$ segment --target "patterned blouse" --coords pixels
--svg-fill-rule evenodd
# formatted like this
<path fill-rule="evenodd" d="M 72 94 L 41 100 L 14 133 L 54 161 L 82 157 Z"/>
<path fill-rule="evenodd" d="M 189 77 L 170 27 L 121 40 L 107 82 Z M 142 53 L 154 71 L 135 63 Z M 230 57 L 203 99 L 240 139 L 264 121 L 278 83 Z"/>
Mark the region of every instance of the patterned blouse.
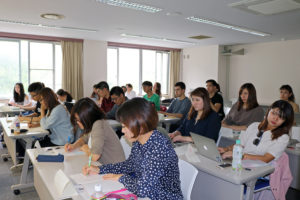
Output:
<path fill-rule="evenodd" d="M 178 158 L 169 140 L 158 131 L 154 130 L 147 142 L 143 145 L 137 141 L 133 143 L 131 153 L 129 157 L 126 161 L 114 164 L 109 164 L 100 166 L 100 173 L 103 174 L 111 173 L 116 174 L 124 174 L 119 180 L 129 191 L 143 198 L 147 197 L 151 199 L 178 200 L 184 199 L 181 191 L 180 182 L 178 162 Z"/>

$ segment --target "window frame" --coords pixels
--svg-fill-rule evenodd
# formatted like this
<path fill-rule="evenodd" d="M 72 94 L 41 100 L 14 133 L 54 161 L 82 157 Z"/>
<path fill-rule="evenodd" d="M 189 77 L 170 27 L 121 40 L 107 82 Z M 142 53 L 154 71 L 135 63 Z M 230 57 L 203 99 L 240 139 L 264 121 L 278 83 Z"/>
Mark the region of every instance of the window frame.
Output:
<path fill-rule="evenodd" d="M 139 50 L 139 82 L 141 86 L 143 79 L 143 50 L 148 50 L 155 51 L 155 83 L 157 79 L 157 67 L 158 69 L 157 62 L 157 54 L 159 53 L 161 54 L 161 58 L 160 63 L 161 61 L 161 67 L 163 64 L 163 55 L 165 54 L 169 55 L 167 57 L 167 75 L 166 79 L 167 87 L 167 93 L 165 94 L 161 94 L 164 96 L 169 96 L 170 94 L 170 86 L 169 88 L 170 80 L 170 51 L 168 51 L 149 49 L 138 48 L 126 47 L 108 46 L 107 49 L 116 49 L 117 51 L 117 85 L 120 85 L 119 78 L 119 69 L 120 65 L 119 56 L 119 49 L 122 48 L 128 48 L 135 49 Z M 142 87 L 138 87 L 138 91 L 137 91 L 139 95 L 142 95 Z"/>

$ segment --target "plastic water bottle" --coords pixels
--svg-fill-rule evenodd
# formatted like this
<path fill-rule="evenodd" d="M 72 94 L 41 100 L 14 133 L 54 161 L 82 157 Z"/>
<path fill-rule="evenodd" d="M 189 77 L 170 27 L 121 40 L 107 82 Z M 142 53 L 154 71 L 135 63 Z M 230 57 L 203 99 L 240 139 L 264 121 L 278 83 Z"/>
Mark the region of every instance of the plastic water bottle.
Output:
<path fill-rule="evenodd" d="M 102 193 L 102 188 L 101 184 L 97 184 L 94 186 L 94 190 L 95 190 L 91 197 L 91 200 L 100 200 L 104 195 L 103 191 Z"/>
<path fill-rule="evenodd" d="M 236 143 L 233 148 L 233 154 L 232 167 L 233 171 L 241 171 L 242 169 L 242 162 L 243 148 L 240 143 L 240 140 L 236 140 Z"/>
<path fill-rule="evenodd" d="M 19 134 L 20 132 L 20 122 L 18 116 L 16 115 L 14 119 L 14 134 Z"/>

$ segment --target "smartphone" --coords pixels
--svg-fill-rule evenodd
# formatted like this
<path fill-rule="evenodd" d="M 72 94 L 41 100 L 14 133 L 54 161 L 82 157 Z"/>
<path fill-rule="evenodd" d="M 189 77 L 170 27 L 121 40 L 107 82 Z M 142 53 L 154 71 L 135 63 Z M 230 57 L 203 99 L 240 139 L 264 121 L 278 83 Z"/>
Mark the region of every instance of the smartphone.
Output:
<path fill-rule="evenodd" d="M 219 167 L 226 168 L 226 167 L 230 167 L 232 165 L 229 163 L 222 163 L 224 164 L 220 164 Z"/>

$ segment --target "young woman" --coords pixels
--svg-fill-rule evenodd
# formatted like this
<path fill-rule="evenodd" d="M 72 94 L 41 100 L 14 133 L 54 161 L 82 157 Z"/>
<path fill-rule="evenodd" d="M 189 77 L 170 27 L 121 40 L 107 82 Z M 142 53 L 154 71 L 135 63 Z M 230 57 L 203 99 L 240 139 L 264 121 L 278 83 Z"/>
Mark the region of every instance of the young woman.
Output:
<path fill-rule="evenodd" d="M 222 123 L 222 126 L 230 128 L 237 131 L 246 130 L 248 126 L 254 122 L 260 122 L 263 120 L 264 116 L 264 111 L 259 105 L 257 101 L 256 94 L 256 90 L 253 84 L 249 83 L 244 83 L 241 87 L 239 91 L 239 97 L 238 102 L 233 105 L 228 114 L 225 118 Z"/>
<path fill-rule="evenodd" d="M 47 129 L 50 131 L 50 135 L 45 137 L 41 142 L 40 140 L 41 146 L 48 146 L 65 145 L 68 141 L 72 142 L 74 140 L 74 136 L 72 132 L 72 126 L 70 120 L 70 116 L 68 112 L 64 106 L 60 104 L 55 93 L 49 88 L 43 88 L 40 93 L 41 113 L 40 118 L 41 116 L 40 124 L 43 129 Z M 47 109 L 47 114 L 46 112 Z"/>
<path fill-rule="evenodd" d="M 162 96 L 161 91 L 161 84 L 159 82 L 155 82 L 154 86 L 153 87 L 153 93 L 154 93 L 158 95 L 160 98 Z"/>
<path fill-rule="evenodd" d="M 190 135 L 190 132 L 196 133 L 203 136 L 213 139 L 217 141 L 221 124 L 220 119 L 217 113 L 212 110 L 211 106 L 208 91 L 204 88 L 200 87 L 191 92 L 192 105 L 188 114 L 188 115 L 179 128 L 174 132 L 169 134 L 169 135 L 173 142 L 191 142 L 193 141 Z"/>
<path fill-rule="evenodd" d="M 13 97 L 14 98 L 10 99 L 9 104 L 14 105 L 12 106 L 23 107 L 27 107 L 31 106 L 31 102 L 29 98 L 25 93 L 24 91 L 24 87 L 22 83 L 16 83 L 14 87 L 13 93 Z"/>
<path fill-rule="evenodd" d="M 287 101 L 292 105 L 294 112 L 299 112 L 299 105 L 295 103 L 295 97 L 292 89 L 291 86 L 287 85 L 282 85 L 280 88 L 280 99 L 283 100 Z"/>
<path fill-rule="evenodd" d="M 224 105 L 223 98 L 221 94 L 220 86 L 215 80 L 211 79 L 210 79 L 206 81 L 206 87 L 209 94 L 209 96 L 211 104 L 211 108 L 216 112 L 217 112 L 220 118 L 220 120 L 223 120 L 224 116 L 225 118 L 224 109 Z"/>
<path fill-rule="evenodd" d="M 103 165 L 99 167 L 91 166 L 92 167 L 85 166 L 83 169 L 83 174 L 106 174 L 103 179 L 119 181 L 131 192 L 142 198 L 147 197 L 151 199 L 174 199 L 179 200 L 183 199 L 180 184 L 178 161 L 178 158 L 169 140 L 158 131 L 156 129 L 158 121 L 158 116 L 154 107 L 146 100 L 142 98 L 135 98 L 124 103 L 117 112 L 117 117 L 122 124 L 122 131 L 127 139 L 133 143 L 131 153 L 126 161 L 120 163 L 114 164 Z"/>
<path fill-rule="evenodd" d="M 83 98 L 78 101 L 74 106 L 71 115 L 71 121 L 73 125 L 74 129 L 74 134 L 76 133 L 78 128 L 83 129 L 83 135 L 73 144 L 66 143 L 65 148 L 66 151 L 71 151 L 77 148 L 85 152 L 88 156 L 92 155 L 92 161 L 98 161 L 102 164 L 105 164 L 121 162 L 125 160 L 125 156 L 120 142 L 116 134 L 111 127 L 109 123 L 105 119 L 105 115 L 99 108 L 94 101 L 89 98 Z"/>
<path fill-rule="evenodd" d="M 241 145 L 244 147 L 244 152 L 243 159 L 254 160 L 259 160 L 263 161 L 267 163 L 271 161 L 280 157 L 285 150 L 288 144 L 289 140 L 289 132 L 293 124 L 294 118 L 294 114 L 292 106 L 286 101 L 278 100 L 272 104 L 265 116 L 265 119 L 260 123 L 255 122 L 248 127 L 245 133 L 240 134 Z M 233 145 L 228 147 L 222 148 L 218 148 L 224 159 L 232 156 Z"/>
<path fill-rule="evenodd" d="M 62 89 L 59 89 L 56 93 L 60 102 L 64 103 L 65 102 L 72 102 L 73 100 L 73 98 L 70 93 Z"/>

